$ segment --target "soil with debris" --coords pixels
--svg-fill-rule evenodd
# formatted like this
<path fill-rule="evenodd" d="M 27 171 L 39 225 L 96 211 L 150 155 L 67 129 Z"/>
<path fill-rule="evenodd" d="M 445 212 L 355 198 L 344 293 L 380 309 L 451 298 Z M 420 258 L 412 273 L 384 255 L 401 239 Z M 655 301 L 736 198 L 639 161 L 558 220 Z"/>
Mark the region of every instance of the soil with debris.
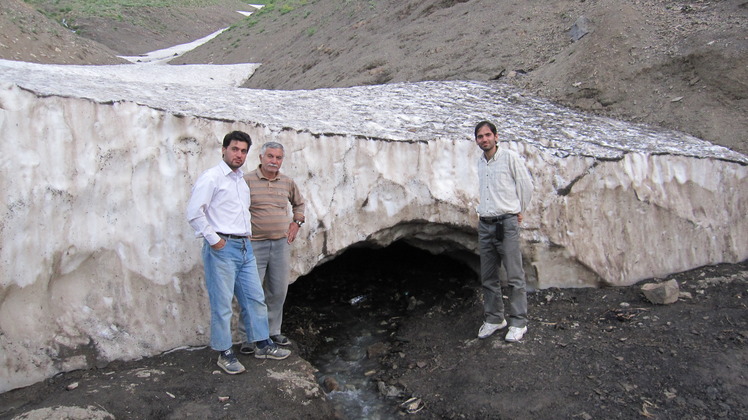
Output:
<path fill-rule="evenodd" d="M 504 342 L 505 329 L 484 340 L 476 338 L 482 319 L 481 293 L 478 278 L 467 266 L 395 243 L 385 250 L 353 250 L 316 270 L 293 286 L 287 326 L 307 359 L 314 360 L 317 352 L 327 352 L 327 337 L 340 335 L 350 317 L 386 318 L 380 325 L 390 332 L 384 346 L 373 344 L 366 353 L 381 362 L 378 371 L 370 377 L 390 402 L 392 419 L 407 399 L 417 398 L 424 408 L 413 418 L 454 419 L 512 418 L 561 419 L 661 418 L 695 419 L 738 418 L 748 411 L 748 280 L 748 263 L 712 266 L 642 283 L 662 283 L 673 279 L 679 284 L 680 298 L 671 305 L 654 305 L 644 297 L 639 284 L 632 287 L 535 290 L 528 295 L 530 321 L 527 334 L 520 343 Z M 339 307 L 358 297 L 367 299 L 352 315 Z"/>
<path fill-rule="evenodd" d="M 248 372 L 231 377 L 217 369 L 215 353 L 205 348 L 172 351 L 165 355 L 61 374 L 47 381 L 0 395 L 0 418 L 86 418 L 170 419 L 183 418 L 362 418 L 345 414 L 328 394 L 342 378 L 316 376 L 307 360 L 317 361 L 333 341 L 346 339 L 348 325 L 355 316 L 380 319 L 385 338 L 366 347 L 360 362 L 374 364 L 367 376 L 386 408 L 366 418 L 477 419 L 489 418 L 586 419 L 636 418 L 691 419 L 740 418 L 748 409 L 748 262 L 710 266 L 644 283 L 660 283 L 674 278 L 679 284 L 680 298 L 671 305 L 654 305 L 641 293 L 641 284 L 630 287 L 538 290 L 529 293 L 529 331 L 519 344 L 503 341 L 504 329 L 486 340 L 476 338 L 482 315 L 481 294 L 476 274 L 463 264 L 397 243 L 382 250 L 354 249 L 321 266 L 291 286 L 284 331 L 294 341 L 292 357 L 278 362 L 239 356 Z M 418 412 L 406 413 L 411 404 Z"/>
<path fill-rule="evenodd" d="M 214 352 L 198 346 L 136 361 L 116 362 L 86 370 L 62 373 L 46 381 L 0 395 L 0 418 L 345 418 L 325 394 L 309 362 L 328 350 L 328 339 L 345 334 L 335 308 L 353 297 L 379 290 L 385 293 L 362 307 L 360 316 L 387 316 L 387 339 L 367 353 L 378 365 L 371 377 L 394 418 L 562 418 L 595 419 L 624 418 L 694 419 L 741 418 L 748 410 L 748 307 L 748 262 L 706 267 L 668 277 L 678 280 L 682 294 L 677 303 L 656 306 L 645 299 L 638 285 L 616 288 L 539 290 L 529 294 L 530 329 L 521 343 L 504 343 L 501 331 L 485 341 L 476 338 L 481 319 L 480 290 L 476 274 L 452 260 L 401 249 L 394 255 L 369 250 L 358 256 L 341 256 L 291 285 L 286 331 L 294 343 L 292 357 L 280 362 L 240 356 L 248 372 L 234 377 L 219 372 Z M 233 24 L 230 30 L 179 61 L 196 63 L 263 62 L 263 66 L 247 87 L 295 89 L 425 80 L 503 80 L 577 109 L 681 130 L 744 153 L 747 152 L 748 1 L 599 1 L 497 2 L 490 0 L 397 0 L 360 2 L 321 0 L 292 3 L 295 7 L 270 12 L 260 21 L 244 20 L 233 1 L 225 1 L 226 8 L 153 9 L 121 21 L 80 21 L 87 39 L 63 29 L 20 0 L 0 1 L 0 58 L 45 63 L 78 64 L 121 64 L 116 55 L 133 55 L 188 42 Z M 576 41 L 569 39 L 574 24 L 588 32 Z M 409 399 L 420 411 L 408 415 L 401 406 Z"/>

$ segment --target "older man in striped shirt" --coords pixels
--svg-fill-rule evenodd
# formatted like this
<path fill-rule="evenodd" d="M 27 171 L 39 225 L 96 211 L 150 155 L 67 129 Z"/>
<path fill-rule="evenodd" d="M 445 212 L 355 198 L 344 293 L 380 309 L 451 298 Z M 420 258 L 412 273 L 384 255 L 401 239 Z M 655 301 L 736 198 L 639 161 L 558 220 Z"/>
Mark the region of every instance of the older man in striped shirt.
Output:
<path fill-rule="evenodd" d="M 286 347 L 292 343 L 281 331 L 284 304 L 288 290 L 290 270 L 290 245 L 295 239 L 304 221 L 305 201 L 294 180 L 279 172 L 284 158 L 284 146 L 276 142 L 267 142 L 261 147 L 260 164 L 257 169 L 247 174 L 244 178 L 250 188 L 251 202 L 249 209 L 251 214 L 252 232 L 252 244 L 257 262 L 259 276 L 263 281 L 263 287 L 267 306 L 270 336 L 275 343 Z M 253 344 L 245 341 L 240 348 L 242 354 L 250 354 L 254 351 Z M 292 216 L 289 221 L 288 207 L 290 203 Z M 240 324 L 240 334 L 243 332 Z"/>

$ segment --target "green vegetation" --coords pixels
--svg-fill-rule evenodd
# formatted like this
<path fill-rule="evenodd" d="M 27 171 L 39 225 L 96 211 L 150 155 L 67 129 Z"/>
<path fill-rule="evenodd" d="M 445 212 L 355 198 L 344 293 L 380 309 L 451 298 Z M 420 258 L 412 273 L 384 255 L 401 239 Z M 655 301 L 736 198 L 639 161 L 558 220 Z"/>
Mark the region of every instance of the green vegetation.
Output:
<path fill-rule="evenodd" d="M 23 0 L 33 6 L 43 14 L 69 28 L 75 29 L 74 23 L 77 19 L 95 17 L 124 21 L 128 9 L 143 7 L 163 8 L 174 7 L 203 7 L 223 4 L 226 0 Z M 268 3 L 262 1 L 252 2 L 259 4 Z"/>
<path fill-rule="evenodd" d="M 225 4 L 229 2 L 236 3 L 232 0 L 22 0 L 34 7 L 49 18 L 58 22 L 67 29 L 80 30 L 76 22 L 91 18 L 99 18 L 122 22 L 126 21 L 135 26 L 152 27 L 155 22 L 146 22 L 137 12 L 138 8 L 173 8 L 205 7 Z M 239 24 L 246 28 L 251 28 L 259 21 L 269 17 L 283 15 L 297 11 L 302 7 L 317 0 L 251 0 L 246 3 L 265 5 Z M 307 10 L 299 17 L 306 18 L 310 15 L 311 10 Z M 316 28 L 310 28 L 307 32 L 310 36 L 316 32 Z M 231 25 L 233 29 L 237 25 Z"/>
<path fill-rule="evenodd" d="M 264 4 L 263 8 L 253 14 L 250 18 L 249 26 L 253 26 L 255 22 L 263 16 L 271 14 L 275 12 L 282 14 L 286 14 L 295 10 L 299 7 L 308 4 L 310 0 L 267 0 L 265 1 L 257 2 L 257 4 Z"/>
<path fill-rule="evenodd" d="M 226 0 L 23 0 L 50 18 L 70 29 L 76 29 L 75 21 L 86 18 L 102 18 L 120 21 L 126 20 L 128 16 L 133 16 L 127 11 L 141 7 L 161 8 L 178 7 L 205 7 L 226 3 Z M 251 27 L 263 16 L 276 13 L 285 14 L 292 12 L 314 0 L 253 0 L 248 3 L 265 5 L 264 7 L 253 14 L 246 24 Z M 308 10 L 304 18 L 310 14 Z"/>
<path fill-rule="evenodd" d="M 201 7 L 221 4 L 223 0 L 24 0 L 25 2 L 38 8 L 46 14 L 57 15 L 54 17 L 67 17 L 66 15 L 88 16 L 105 17 L 110 18 L 118 16 L 124 9 L 136 7 Z"/>

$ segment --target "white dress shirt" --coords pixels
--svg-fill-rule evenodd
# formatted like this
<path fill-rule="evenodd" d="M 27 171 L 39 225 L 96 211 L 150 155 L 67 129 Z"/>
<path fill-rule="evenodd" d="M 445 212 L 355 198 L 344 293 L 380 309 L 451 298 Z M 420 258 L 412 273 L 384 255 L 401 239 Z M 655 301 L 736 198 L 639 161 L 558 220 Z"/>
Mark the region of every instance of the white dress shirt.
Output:
<path fill-rule="evenodd" d="M 533 191 L 533 184 L 532 179 L 521 158 L 515 151 L 499 148 L 488 162 L 483 154 L 480 155 L 478 166 L 480 197 L 478 208 L 479 216 L 484 217 L 501 216 L 507 214 L 517 214 L 526 210 L 531 200 Z"/>
<path fill-rule="evenodd" d="M 210 245 L 215 245 L 221 239 L 216 232 L 241 236 L 251 236 L 251 225 L 249 209 L 250 203 L 250 193 L 249 188 L 243 177 L 243 173 L 240 169 L 234 171 L 222 160 L 218 165 L 207 170 L 200 175 L 192 188 L 192 193 L 187 206 L 187 219 L 190 225 L 195 231 L 197 237 L 203 236 Z"/>

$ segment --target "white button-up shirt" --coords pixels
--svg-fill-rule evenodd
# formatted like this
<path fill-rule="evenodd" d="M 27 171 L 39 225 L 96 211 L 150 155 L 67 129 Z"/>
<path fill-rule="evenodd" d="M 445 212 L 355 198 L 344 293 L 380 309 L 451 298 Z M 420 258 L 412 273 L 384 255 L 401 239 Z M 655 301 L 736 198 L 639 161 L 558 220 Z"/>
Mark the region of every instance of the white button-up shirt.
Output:
<path fill-rule="evenodd" d="M 478 164 L 480 201 L 477 210 L 480 217 L 490 217 L 521 213 L 527 209 L 532 198 L 533 186 L 532 179 L 521 158 L 515 151 L 499 148 L 488 162 L 482 152 Z"/>
<path fill-rule="evenodd" d="M 190 225 L 195 231 L 197 237 L 203 236 L 212 246 L 221 240 L 216 232 L 242 236 L 251 236 L 251 225 L 249 209 L 250 203 L 250 195 L 249 188 L 243 177 L 243 173 L 240 169 L 234 171 L 222 160 L 218 165 L 207 170 L 199 176 L 192 189 L 192 194 L 187 206 L 187 219 Z"/>

